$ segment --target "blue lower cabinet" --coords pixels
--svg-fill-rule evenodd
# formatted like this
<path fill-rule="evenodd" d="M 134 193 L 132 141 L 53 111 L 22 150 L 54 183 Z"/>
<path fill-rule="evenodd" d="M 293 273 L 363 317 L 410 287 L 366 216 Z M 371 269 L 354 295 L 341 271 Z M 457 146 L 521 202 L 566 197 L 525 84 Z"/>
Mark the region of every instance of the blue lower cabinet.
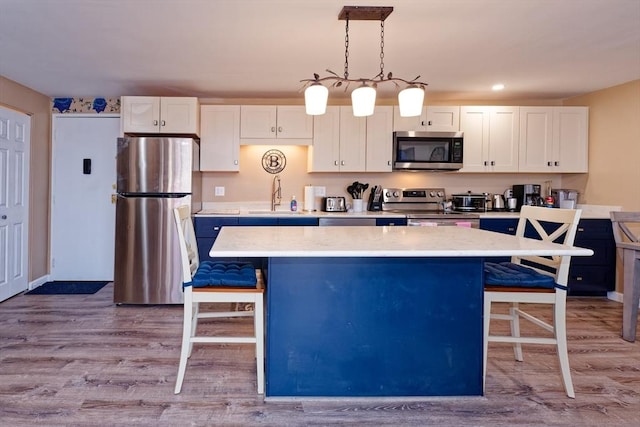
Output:
<path fill-rule="evenodd" d="M 221 229 L 226 226 L 238 226 L 238 217 L 200 217 L 196 216 L 194 219 L 194 229 L 198 248 L 198 252 L 200 261 L 211 260 L 236 260 L 236 258 L 212 258 L 209 256 L 209 252 Z"/>
<path fill-rule="evenodd" d="M 407 219 L 404 217 L 400 217 L 396 218 L 377 218 L 376 221 L 376 226 L 406 226 L 407 224 Z"/>
<path fill-rule="evenodd" d="M 568 283 L 569 290 L 567 295 L 574 296 L 606 296 L 607 292 L 615 290 L 615 242 L 613 235 L 611 221 L 607 219 L 582 219 L 579 223 L 574 244 L 576 246 L 594 250 L 594 255 L 590 257 L 573 257 L 571 261 Z M 515 235 L 518 219 L 480 219 L 480 229 Z M 529 224 L 525 232 L 525 236 L 535 236 L 533 228 Z M 508 261 L 510 258 L 486 258 L 492 262 Z M 552 225 L 543 223 L 543 227 L 549 233 L 553 231 Z"/>
<path fill-rule="evenodd" d="M 278 226 L 318 226 L 319 222 L 317 217 L 278 217 Z"/>
<path fill-rule="evenodd" d="M 515 235 L 518 221 L 518 219 L 488 219 L 480 218 L 479 229 L 512 235 Z M 489 262 L 493 262 L 497 263 L 502 262 L 506 262 L 510 261 L 510 257 L 489 257 L 485 259 Z"/>

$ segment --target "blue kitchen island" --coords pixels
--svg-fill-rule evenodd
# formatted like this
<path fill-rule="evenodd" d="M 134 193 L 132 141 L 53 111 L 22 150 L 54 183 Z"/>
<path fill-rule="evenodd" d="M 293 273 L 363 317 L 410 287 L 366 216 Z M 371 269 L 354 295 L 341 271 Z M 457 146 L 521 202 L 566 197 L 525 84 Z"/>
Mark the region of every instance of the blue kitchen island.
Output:
<path fill-rule="evenodd" d="M 210 251 L 212 257 L 268 257 L 266 307 L 266 398 L 429 396 L 482 396 L 482 348 L 483 261 L 485 256 L 526 255 L 590 255 L 593 251 L 475 229 L 454 227 L 229 227 L 223 228 Z"/>

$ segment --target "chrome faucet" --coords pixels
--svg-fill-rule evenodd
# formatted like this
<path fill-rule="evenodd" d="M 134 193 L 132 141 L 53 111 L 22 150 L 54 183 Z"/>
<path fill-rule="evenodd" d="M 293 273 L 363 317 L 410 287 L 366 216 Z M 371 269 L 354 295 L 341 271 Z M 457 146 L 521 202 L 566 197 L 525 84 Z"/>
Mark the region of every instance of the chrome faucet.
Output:
<path fill-rule="evenodd" d="M 281 181 L 279 175 L 275 175 L 272 182 L 271 195 L 271 211 L 275 211 L 275 208 L 281 204 Z M 277 182 L 277 187 L 276 185 Z"/>

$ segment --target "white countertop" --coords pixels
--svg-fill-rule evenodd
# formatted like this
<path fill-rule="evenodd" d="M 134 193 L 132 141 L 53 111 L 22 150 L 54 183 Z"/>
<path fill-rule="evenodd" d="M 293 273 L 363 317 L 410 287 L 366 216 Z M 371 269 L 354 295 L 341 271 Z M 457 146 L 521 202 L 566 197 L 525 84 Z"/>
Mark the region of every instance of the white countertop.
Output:
<path fill-rule="evenodd" d="M 463 227 L 436 227 L 356 226 L 334 227 L 294 226 L 292 227 L 223 227 L 209 253 L 213 257 L 464 257 L 487 256 L 538 255 L 558 255 L 589 256 L 594 254 L 592 250 L 562 245 L 482 230 Z"/>
<path fill-rule="evenodd" d="M 405 218 L 404 214 L 396 212 L 378 211 L 380 212 L 333 212 L 311 211 L 299 211 L 293 212 L 280 208 L 274 212 L 264 209 L 262 205 L 256 205 L 248 208 L 235 205 L 225 205 L 218 207 L 206 206 L 206 208 L 196 213 L 196 216 L 208 216 L 212 217 L 231 216 L 270 217 L 287 217 L 291 216 L 304 217 L 324 217 L 365 218 Z M 582 209 L 581 219 L 610 219 L 610 211 L 617 211 L 621 210 L 621 206 L 587 205 L 578 205 L 577 208 Z M 506 212 L 480 212 L 476 213 L 481 219 L 518 218 L 520 213 L 504 211 Z"/>

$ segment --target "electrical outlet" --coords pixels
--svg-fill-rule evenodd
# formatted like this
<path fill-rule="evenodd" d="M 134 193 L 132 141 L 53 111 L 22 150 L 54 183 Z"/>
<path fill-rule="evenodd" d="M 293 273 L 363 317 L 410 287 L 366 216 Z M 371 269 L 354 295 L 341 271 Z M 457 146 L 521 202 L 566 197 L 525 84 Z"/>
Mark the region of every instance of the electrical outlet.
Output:
<path fill-rule="evenodd" d="M 224 196 L 225 194 L 225 187 L 220 187 L 216 186 L 215 189 L 215 196 Z"/>

